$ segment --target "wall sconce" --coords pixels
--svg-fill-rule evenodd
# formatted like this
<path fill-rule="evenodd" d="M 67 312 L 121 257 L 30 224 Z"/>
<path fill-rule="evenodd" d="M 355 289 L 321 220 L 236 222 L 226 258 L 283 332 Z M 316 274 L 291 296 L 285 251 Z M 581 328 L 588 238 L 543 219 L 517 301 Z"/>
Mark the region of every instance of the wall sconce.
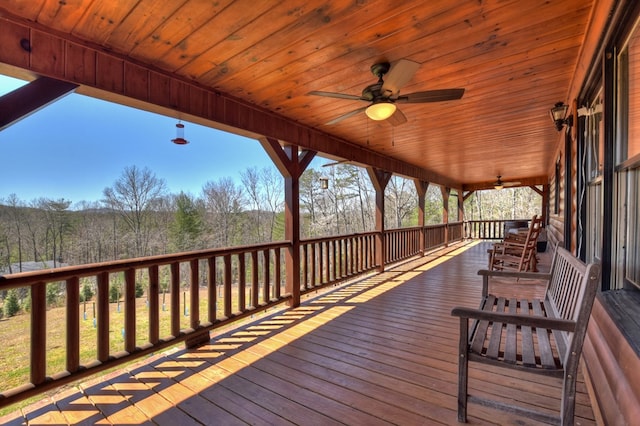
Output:
<path fill-rule="evenodd" d="M 321 189 L 326 190 L 328 189 L 329 185 L 328 178 L 324 177 L 321 177 L 319 178 Z"/>
<path fill-rule="evenodd" d="M 553 122 L 557 130 L 561 131 L 564 125 L 571 127 L 573 124 L 573 116 L 566 117 L 567 112 L 569 107 L 562 102 L 558 102 L 550 111 L 550 115 Z"/>
<path fill-rule="evenodd" d="M 184 145 L 189 143 L 184 137 L 184 125 L 179 121 L 176 125 L 176 138 L 171 140 L 173 143 L 179 145 Z"/>
<path fill-rule="evenodd" d="M 376 102 L 367 107 L 365 111 L 366 114 L 370 119 L 378 121 L 385 120 L 392 116 L 396 110 L 396 106 L 394 103 L 383 101 L 379 101 L 381 102 Z"/>

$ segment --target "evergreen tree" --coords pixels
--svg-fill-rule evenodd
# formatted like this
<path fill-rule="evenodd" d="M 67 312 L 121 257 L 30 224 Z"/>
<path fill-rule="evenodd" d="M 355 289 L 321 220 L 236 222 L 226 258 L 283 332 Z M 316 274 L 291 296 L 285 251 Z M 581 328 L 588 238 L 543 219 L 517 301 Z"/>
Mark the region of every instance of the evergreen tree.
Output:
<path fill-rule="evenodd" d="M 203 209 L 190 196 L 182 192 L 176 198 L 176 209 L 173 222 L 170 225 L 170 229 L 171 243 L 176 251 L 186 251 L 196 249 L 200 238 L 204 232 Z"/>
<path fill-rule="evenodd" d="M 15 289 L 10 289 L 7 296 L 5 300 L 4 310 L 7 317 L 11 317 L 16 315 L 20 309 L 17 293 Z"/>
<path fill-rule="evenodd" d="M 93 291 L 88 283 L 85 283 L 82 288 L 81 293 L 81 301 L 90 301 L 94 294 Z"/>
<path fill-rule="evenodd" d="M 109 297 L 110 303 L 114 303 L 118 302 L 121 293 L 120 289 L 120 285 L 115 283 L 112 283 L 109 290 Z"/>

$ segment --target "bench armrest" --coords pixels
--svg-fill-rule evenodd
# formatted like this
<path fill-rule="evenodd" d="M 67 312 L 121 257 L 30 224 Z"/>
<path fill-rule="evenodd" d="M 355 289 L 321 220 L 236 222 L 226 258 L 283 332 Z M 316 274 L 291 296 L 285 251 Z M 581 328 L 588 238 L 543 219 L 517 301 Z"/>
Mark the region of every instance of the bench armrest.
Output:
<path fill-rule="evenodd" d="M 484 321 L 490 321 L 511 324 L 556 330 L 571 332 L 575 331 L 576 323 L 575 321 L 558 318 L 552 318 L 537 316 L 486 311 L 479 309 L 461 307 L 457 307 L 452 310 L 451 315 L 459 317 L 463 320 L 474 319 Z"/>

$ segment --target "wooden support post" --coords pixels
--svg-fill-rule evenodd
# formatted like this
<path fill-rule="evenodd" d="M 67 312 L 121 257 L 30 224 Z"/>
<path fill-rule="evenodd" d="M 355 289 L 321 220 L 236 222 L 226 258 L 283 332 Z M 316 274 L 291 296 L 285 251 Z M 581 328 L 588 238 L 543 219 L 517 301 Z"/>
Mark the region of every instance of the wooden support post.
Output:
<path fill-rule="evenodd" d="M 297 307 L 300 303 L 301 262 L 300 249 L 300 220 L 299 197 L 299 179 L 302 174 L 316 154 L 316 151 L 299 151 L 298 146 L 288 144 L 283 146 L 276 140 L 272 138 L 261 138 L 260 142 L 284 178 L 285 188 L 285 238 L 290 244 L 285 254 L 286 293 L 291 294 L 290 307 Z"/>
<path fill-rule="evenodd" d="M 425 214 L 426 194 L 429 184 L 428 182 L 419 180 L 420 179 L 414 179 L 414 182 L 416 189 L 418 197 L 418 226 L 420 227 L 419 246 L 420 255 L 424 257 L 426 244 L 425 239 L 425 231 L 424 226 L 425 218 Z"/>
<path fill-rule="evenodd" d="M 463 222 L 464 220 L 464 200 L 463 193 L 462 189 L 458 189 L 457 192 L 457 206 L 458 210 L 457 215 L 457 221 L 459 222 Z"/>
<path fill-rule="evenodd" d="M 449 240 L 449 231 L 448 227 L 449 219 L 449 213 L 448 209 L 449 205 L 449 198 L 451 189 L 447 187 L 441 187 L 441 190 L 443 202 L 443 222 L 445 225 L 445 229 L 444 242 L 445 246 L 448 246 Z"/>
<path fill-rule="evenodd" d="M 379 272 L 384 272 L 386 256 L 385 248 L 384 233 L 385 229 L 384 216 L 385 207 L 384 200 L 384 195 L 385 189 L 392 175 L 392 173 L 379 169 L 368 167 L 367 169 L 368 173 L 376 192 L 376 230 L 375 249 L 376 263 Z"/>

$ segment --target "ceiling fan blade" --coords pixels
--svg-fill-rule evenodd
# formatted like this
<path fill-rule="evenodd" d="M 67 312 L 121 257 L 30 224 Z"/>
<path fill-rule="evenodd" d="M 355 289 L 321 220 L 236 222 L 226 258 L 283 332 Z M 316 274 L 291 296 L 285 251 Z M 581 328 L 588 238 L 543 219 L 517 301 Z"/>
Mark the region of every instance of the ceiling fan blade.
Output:
<path fill-rule="evenodd" d="M 397 108 L 393 115 L 386 120 L 388 122 L 393 126 L 397 126 L 403 124 L 407 122 L 407 119 L 405 115 L 398 109 Z"/>
<path fill-rule="evenodd" d="M 309 95 L 320 96 L 336 98 L 354 100 L 365 100 L 360 97 L 361 96 L 345 94 L 333 92 L 317 91 L 312 91 L 307 93 Z"/>
<path fill-rule="evenodd" d="M 349 112 L 345 114 L 339 116 L 326 123 L 326 125 L 332 125 L 337 123 L 343 120 L 358 114 L 365 111 L 367 107 L 368 106 L 365 106 Z"/>
<path fill-rule="evenodd" d="M 408 83 L 414 75 L 420 66 L 420 64 L 406 59 L 401 59 L 391 64 L 389 72 L 383 77 L 384 81 L 381 91 L 383 94 L 391 96 L 396 95 L 404 85 Z"/>
<path fill-rule="evenodd" d="M 506 187 L 513 187 L 521 185 L 521 182 L 513 181 L 511 182 L 505 182 L 502 184 Z"/>
<path fill-rule="evenodd" d="M 461 88 L 457 88 L 455 89 L 445 89 L 411 93 L 406 95 L 400 96 L 394 101 L 400 103 L 424 103 L 446 101 L 462 99 L 465 89 Z"/>

